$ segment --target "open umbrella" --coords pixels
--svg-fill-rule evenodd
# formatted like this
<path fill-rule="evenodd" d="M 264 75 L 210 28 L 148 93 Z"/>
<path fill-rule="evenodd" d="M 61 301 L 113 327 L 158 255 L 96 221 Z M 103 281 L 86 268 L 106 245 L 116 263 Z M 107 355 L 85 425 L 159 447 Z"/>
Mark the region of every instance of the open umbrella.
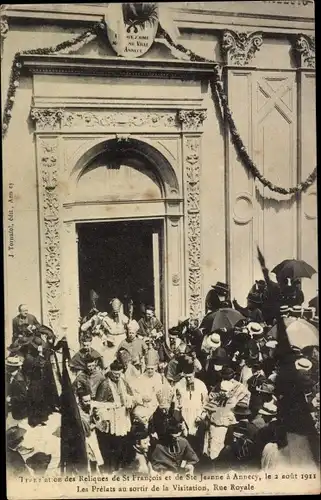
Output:
<path fill-rule="evenodd" d="M 290 317 L 288 318 L 284 318 L 284 322 L 286 327 L 286 331 L 289 339 L 290 344 L 299 348 L 300 349 L 307 346 L 312 345 L 319 345 L 319 332 L 312 324 L 305 320 L 301 318 L 296 318 Z M 272 328 L 268 334 L 277 340 L 277 325 L 272 327 Z"/>
<path fill-rule="evenodd" d="M 310 307 L 314 307 L 312 308 L 318 309 L 319 305 L 319 300 L 318 296 L 317 296 L 313 298 L 309 301 L 308 306 Z"/>
<path fill-rule="evenodd" d="M 245 318 L 240 312 L 234 309 L 230 308 L 222 308 L 217 311 L 214 316 L 212 326 L 212 331 L 223 328 L 230 329 L 234 327 L 239 321 Z"/>
<path fill-rule="evenodd" d="M 288 259 L 283 261 L 279 264 L 273 268 L 272 272 L 276 274 L 276 276 L 282 278 L 280 279 L 287 278 L 293 279 L 300 278 L 305 278 L 303 277 L 311 278 L 314 273 L 315 275 L 316 270 L 306 262 L 302 260 Z"/>

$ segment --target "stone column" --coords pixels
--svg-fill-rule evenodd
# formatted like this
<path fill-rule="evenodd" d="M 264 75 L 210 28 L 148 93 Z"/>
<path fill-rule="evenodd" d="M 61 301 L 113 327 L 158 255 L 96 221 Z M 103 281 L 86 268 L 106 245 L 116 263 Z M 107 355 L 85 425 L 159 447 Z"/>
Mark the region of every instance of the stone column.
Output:
<path fill-rule="evenodd" d="M 183 155 L 184 194 L 185 204 L 185 230 L 186 238 L 185 242 L 187 257 L 187 299 L 189 314 L 192 319 L 200 319 L 203 311 L 202 282 L 202 275 L 201 242 L 202 238 L 201 231 L 200 190 L 201 174 L 201 127 L 206 117 L 206 110 L 179 110 L 178 117 L 182 127 Z"/>

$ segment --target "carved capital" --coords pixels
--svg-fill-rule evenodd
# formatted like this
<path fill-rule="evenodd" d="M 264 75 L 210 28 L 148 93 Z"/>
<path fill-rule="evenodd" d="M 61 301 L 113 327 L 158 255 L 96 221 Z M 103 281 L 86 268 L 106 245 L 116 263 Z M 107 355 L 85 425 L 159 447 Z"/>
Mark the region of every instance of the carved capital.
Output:
<path fill-rule="evenodd" d="M 239 33 L 229 30 L 225 30 L 222 35 L 221 48 L 222 54 L 228 64 L 233 64 L 241 66 L 246 65 L 251 61 L 256 53 L 262 45 L 263 41 L 262 32 L 246 33 Z"/>
<path fill-rule="evenodd" d="M 8 20 L 6 16 L 2 16 L 0 17 L 1 33 L 0 32 L 2 41 L 4 39 L 5 39 L 9 31 L 9 29 Z"/>
<path fill-rule="evenodd" d="M 199 129 L 202 125 L 204 121 L 207 117 L 207 113 L 205 109 L 198 110 L 192 109 L 194 110 L 179 110 L 177 114 L 177 120 L 181 123 L 183 130 L 191 130 L 195 131 Z"/>
<path fill-rule="evenodd" d="M 32 108 L 30 114 L 31 119 L 35 121 L 39 130 L 55 130 L 60 128 L 61 121 L 64 113 L 62 109 L 38 108 Z"/>
<path fill-rule="evenodd" d="M 293 48 L 296 54 L 297 62 L 299 67 L 315 68 L 315 37 L 310 36 L 302 34 L 299 34 L 295 39 L 293 44 Z"/>

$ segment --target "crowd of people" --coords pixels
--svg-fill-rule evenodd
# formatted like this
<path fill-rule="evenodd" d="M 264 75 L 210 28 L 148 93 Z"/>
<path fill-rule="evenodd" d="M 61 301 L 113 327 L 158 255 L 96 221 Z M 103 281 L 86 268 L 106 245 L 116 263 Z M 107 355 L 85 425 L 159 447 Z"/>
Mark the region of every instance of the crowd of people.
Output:
<path fill-rule="evenodd" d="M 219 282 L 206 295 L 206 313 L 200 324 L 195 320 L 183 320 L 166 332 L 152 306 L 145 305 L 141 319 L 125 315 L 121 301 L 116 298 L 111 301 L 109 311 L 101 312 L 94 308 L 81 321 L 79 328 L 80 351 L 71 354 L 68 367 L 85 435 L 88 473 L 95 474 L 129 471 L 142 474 L 177 472 L 188 473 L 219 470 L 268 470 L 295 465 L 293 460 L 310 461 L 311 450 L 301 442 L 309 435 L 303 421 L 289 431 L 279 408 L 287 386 L 277 382 L 283 359 L 278 352 L 278 337 L 275 323 L 279 313 L 287 325 L 299 318 L 315 333 L 315 342 L 290 343 L 293 362 L 304 393 L 304 401 L 314 424 L 315 437 L 319 438 L 319 364 L 318 309 L 303 307 L 304 298 L 299 283 L 288 280 L 268 287 L 263 280 L 256 281 L 249 292 L 245 308 L 230 299 L 229 286 Z M 29 314 L 26 305 L 20 305 L 18 315 L 13 321 L 13 336 L 6 362 L 7 370 L 7 464 L 14 474 L 51 474 L 59 470 L 59 451 L 56 455 L 41 447 L 37 450 L 25 441 L 28 433 L 48 428 L 50 417 L 60 413 L 59 384 L 53 367 L 61 348 L 61 342 L 50 328 L 39 324 L 36 318 Z M 299 446 L 300 451 L 288 452 L 292 432 L 299 436 L 294 446 Z M 47 441 L 52 442 L 54 435 L 59 450 L 59 422 Z"/>

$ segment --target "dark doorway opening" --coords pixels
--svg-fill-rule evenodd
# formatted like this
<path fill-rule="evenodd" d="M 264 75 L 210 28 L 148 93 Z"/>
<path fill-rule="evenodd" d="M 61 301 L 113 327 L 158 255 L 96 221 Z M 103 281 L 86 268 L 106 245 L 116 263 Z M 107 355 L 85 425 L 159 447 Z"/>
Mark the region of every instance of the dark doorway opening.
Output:
<path fill-rule="evenodd" d="M 139 320 L 146 304 L 155 306 L 157 315 L 163 320 L 163 281 L 162 277 L 163 221 L 156 219 L 151 220 L 83 223 L 77 225 L 78 239 L 79 271 L 79 287 L 80 313 L 82 317 L 87 314 L 93 306 L 102 311 L 108 311 L 110 302 L 114 297 L 118 297 L 124 305 L 124 314 L 129 314 L 131 300 L 133 304 L 133 318 Z"/>

